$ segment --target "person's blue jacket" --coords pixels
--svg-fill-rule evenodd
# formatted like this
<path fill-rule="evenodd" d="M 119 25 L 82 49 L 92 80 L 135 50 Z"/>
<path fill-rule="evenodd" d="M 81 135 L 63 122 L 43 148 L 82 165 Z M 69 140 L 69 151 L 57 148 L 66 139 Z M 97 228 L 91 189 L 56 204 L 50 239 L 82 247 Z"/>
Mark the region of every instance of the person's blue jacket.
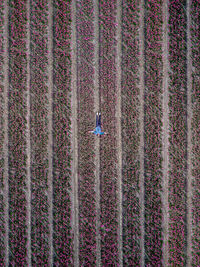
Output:
<path fill-rule="evenodd" d="M 94 131 L 92 131 L 95 135 L 99 134 L 102 135 L 105 133 L 101 131 L 101 127 L 99 126 L 97 126 Z"/>

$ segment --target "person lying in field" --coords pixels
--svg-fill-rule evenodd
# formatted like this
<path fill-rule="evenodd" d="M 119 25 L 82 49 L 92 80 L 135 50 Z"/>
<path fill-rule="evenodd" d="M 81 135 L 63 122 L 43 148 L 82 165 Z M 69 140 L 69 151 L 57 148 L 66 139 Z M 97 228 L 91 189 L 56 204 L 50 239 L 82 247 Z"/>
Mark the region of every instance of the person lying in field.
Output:
<path fill-rule="evenodd" d="M 96 127 L 94 131 L 90 131 L 88 132 L 93 133 L 98 136 L 103 135 L 108 133 L 106 133 L 101 131 L 101 113 L 98 113 L 97 111 L 96 116 Z"/>

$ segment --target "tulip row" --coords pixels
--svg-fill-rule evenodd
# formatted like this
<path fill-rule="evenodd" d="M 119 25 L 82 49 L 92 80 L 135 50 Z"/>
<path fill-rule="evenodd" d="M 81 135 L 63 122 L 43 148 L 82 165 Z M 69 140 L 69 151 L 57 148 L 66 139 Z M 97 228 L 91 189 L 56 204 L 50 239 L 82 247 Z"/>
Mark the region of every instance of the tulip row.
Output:
<path fill-rule="evenodd" d="M 100 229 L 101 239 L 101 260 L 103 266 L 113 265 L 118 267 L 119 261 L 118 242 L 119 238 L 118 233 L 118 215 L 117 182 L 118 175 L 117 174 L 117 151 L 116 134 L 118 129 L 116 124 L 116 120 L 115 116 L 117 100 L 116 95 L 116 66 L 115 62 L 116 54 L 116 40 L 115 42 L 116 34 L 116 11 L 117 5 L 115 0 L 105 1 L 107 0 L 100 0 L 99 7 L 100 47 L 99 75 L 100 91 L 100 103 L 103 120 L 102 119 L 103 129 L 110 134 L 104 137 L 103 135 L 100 141 L 100 187 L 101 185 L 100 194 L 101 198 L 100 203 L 101 214 L 100 215 L 101 225 Z"/>
<path fill-rule="evenodd" d="M 32 2 L 30 9 L 30 35 L 31 43 L 30 50 L 31 48 L 30 69 L 31 69 L 30 94 L 31 107 L 30 114 L 30 123 L 31 131 L 30 129 L 31 152 L 31 253 L 33 266 L 40 265 L 50 265 L 50 243 L 49 236 L 50 232 L 49 217 L 49 201 L 48 194 L 49 196 L 48 180 L 51 175 L 51 170 L 49 167 L 48 153 L 49 125 L 49 121 L 48 90 L 51 90 L 48 87 L 48 9 L 48 1 L 45 0 L 41 2 Z"/>
<path fill-rule="evenodd" d="M 162 148 L 162 88 L 162 70 L 163 66 L 162 61 L 162 1 L 156 1 L 145 1 L 145 72 L 145 80 L 144 103 L 144 184 L 145 226 L 145 266 L 161 266 L 162 256 L 162 211 L 161 194 L 162 172 L 162 156 L 161 152 Z"/>
<path fill-rule="evenodd" d="M 23 266 L 27 265 L 27 239 L 28 235 L 27 230 L 27 200 L 26 195 L 27 191 L 26 182 L 27 167 L 26 166 L 27 162 L 26 151 L 26 131 L 27 123 L 26 116 L 27 108 L 25 95 L 27 94 L 26 81 L 27 56 L 26 41 L 26 14 L 27 10 L 25 1 L 15 1 L 10 3 L 12 8 L 10 12 L 10 44 L 9 42 L 10 49 L 9 62 L 10 66 L 9 75 L 10 80 L 9 93 L 9 101 L 8 105 L 9 111 L 8 117 L 9 121 L 8 125 L 9 129 L 8 133 L 9 151 L 9 229 L 9 264 L 14 266 Z"/>
<path fill-rule="evenodd" d="M 139 104 L 140 91 L 139 86 L 139 37 L 138 39 L 139 25 L 140 1 L 125 1 L 122 6 L 122 19 L 123 17 L 122 26 L 122 86 L 121 90 L 122 108 L 122 132 L 123 168 L 122 172 L 123 178 L 123 255 L 123 262 L 124 266 L 140 266 L 141 252 L 140 241 L 141 237 L 140 220 L 140 172 L 140 153 L 139 149 L 140 145 Z"/>
<path fill-rule="evenodd" d="M 186 1 L 169 1 L 169 63 L 170 67 L 169 80 L 169 142 L 169 218 L 169 261 L 170 265 L 181 266 L 185 265 L 186 224 L 186 192 L 187 158 L 187 88 L 186 90 L 187 83 L 186 76 L 187 78 L 186 65 L 186 29 L 187 25 L 186 24 L 187 20 L 185 11 L 186 7 Z"/>
<path fill-rule="evenodd" d="M 71 119 L 72 115 L 71 108 L 71 58 L 70 51 L 71 29 L 71 6 L 70 1 L 56 1 L 54 3 L 54 47 L 53 51 L 54 61 L 54 70 L 53 74 L 54 80 L 53 103 L 53 165 L 53 241 L 54 257 L 53 261 L 55 266 L 71 266 L 74 264 L 73 251 L 73 236 L 72 215 L 73 211 L 72 206 L 72 183 L 71 162 L 72 158 L 71 137 Z"/>
<path fill-rule="evenodd" d="M 78 189 L 79 215 L 79 260 L 80 266 L 96 266 L 96 203 L 95 180 L 95 138 L 97 138 L 87 131 L 94 129 L 95 125 L 94 121 L 95 117 L 94 112 L 94 67 L 93 63 L 94 57 L 94 45 L 93 41 L 94 37 L 94 25 L 93 0 L 88 0 L 86 1 L 81 1 L 77 3 L 77 46 L 78 50 L 77 52 L 79 56 L 77 63 L 77 88 L 78 110 L 77 112 L 78 116 Z"/>

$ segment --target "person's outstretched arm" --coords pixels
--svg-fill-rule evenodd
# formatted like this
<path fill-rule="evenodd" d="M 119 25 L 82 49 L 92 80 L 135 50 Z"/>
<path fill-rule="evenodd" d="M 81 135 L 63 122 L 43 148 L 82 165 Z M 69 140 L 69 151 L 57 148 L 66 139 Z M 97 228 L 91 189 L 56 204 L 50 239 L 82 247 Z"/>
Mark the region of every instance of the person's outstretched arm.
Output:
<path fill-rule="evenodd" d="M 101 132 L 100 135 L 107 135 L 107 133 L 105 132 Z"/>

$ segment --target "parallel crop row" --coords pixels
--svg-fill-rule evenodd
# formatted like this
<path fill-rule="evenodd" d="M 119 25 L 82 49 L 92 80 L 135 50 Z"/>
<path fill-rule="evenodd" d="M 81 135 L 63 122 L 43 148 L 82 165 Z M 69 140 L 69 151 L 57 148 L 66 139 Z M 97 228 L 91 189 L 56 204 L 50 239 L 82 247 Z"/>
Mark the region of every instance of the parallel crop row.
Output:
<path fill-rule="evenodd" d="M 79 1 L 77 4 L 77 37 L 78 59 L 77 65 L 78 73 L 77 71 L 78 78 L 77 86 L 78 102 L 78 149 L 78 181 L 79 209 L 79 256 L 80 266 L 96 266 L 96 210 L 95 206 L 96 198 L 95 185 L 94 144 L 94 137 L 89 134 L 87 130 L 92 130 L 94 126 L 94 73 L 93 59 L 94 55 L 94 47 L 93 40 L 94 36 L 93 15 L 93 1 L 89 0 L 85 1 Z"/>
<path fill-rule="evenodd" d="M 26 194 L 27 190 L 26 185 L 26 158 L 26 114 L 27 110 L 26 101 L 26 92 L 27 94 L 26 81 L 27 55 L 26 46 L 26 1 L 18 1 L 10 1 L 9 24 L 9 34 L 10 38 L 9 49 L 9 80 L 10 84 L 9 91 L 9 130 L 8 134 L 9 142 L 9 253 L 10 251 L 9 260 L 9 266 L 27 266 L 27 207 Z"/>
<path fill-rule="evenodd" d="M 49 265 L 49 216 L 48 191 L 48 180 L 50 169 L 49 171 L 48 152 L 48 121 L 49 119 L 48 110 L 48 34 L 47 30 L 48 24 L 48 1 L 45 0 L 41 1 L 31 1 L 31 15 L 30 13 L 31 26 L 30 39 L 31 37 L 31 58 L 30 62 L 31 66 L 31 79 L 30 83 L 31 97 L 31 146 L 31 239 L 32 261 L 33 266 L 41 265 L 42 266 Z"/>
<path fill-rule="evenodd" d="M 100 232 L 101 236 L 101 260 L 103 266 L 113 265 L 114 266 L 118 266 L 118 236 L 117 232 L 118 226 L 118 215 L 117 192 L 117 155 L 116 138 L 115 133 L 117 130 L 115 115 L 116 100 L 116 67 L 115 63 L 116 51 L 116 42 L 115 38 L 116 30 L 116 20 L 115 16 L 116 12 L 116 0 L 101 0 L 99 4 L 100 41 L 99 39 L 100 47 L 100 58 L 99 67 L 100 75 L 99 79 L 100 89 L 100 104 L 103 117 L 103 129 L 110 134 L 107 136 L 102 136 L 100 143 L 100 165 L 101 173 L 100 177 L 101 189 L 100 193 L 101 199 L 100 203 L 101 207 L 101 212 L 100 216 L 101 224 Z"/>
<path fill-rule="evenodd" d="M 162 40 L 162 1 L 157 1 L 145 1 L 145 10 L 146 8 L 145 17 L 145 81 L 144 102 L 145 100 L 144 109 L 144 152 L 145 194 L 145 266 L 160 266 L 162 257 L 162 220 L 161 191 L 162 169 L 162 156 L 161 152 L 162 146 L 162 100 Z"/>
<path fill-rule="evenodd" d="M 56 0 L 54 3 L 54 23 L 53 27 L 54 31 L 54 82 L 53 105 L 53 130 L 54 134 L 53 143 L 54 144 L 53 159 L 54 176 L 53 181 L 53 199 L 54 239 L 54 266 L 69 266 L 73 265 L 73 235 L 71 222 L 72 222 L 71 196 L 72 192 L 71 187 L 71 147 L 70 143 L 71 133 L 71 99 L 70 95 L 71 91 L 71 70 L 70 45 L 71 31 L 70 27 L 71 17 L 70 1 L 62 1 Z"/>
<path fill-rule="evenodd" d="M 4 93 L 6 89 L 4 85 L 3 84 L 5 77 L 3 66 L 5 60 L 3 57 L 3 53 L 1 53 L 0 58 L 0 112 L 0 164 L 0 188 L 2 189 L 0 195 L 0 222 L 1 226 L 0 237 L 0 266 L 6 265 L 5 264 L 5 258 L 6 252 L 5 254 L 6 228 L 6 206 L 5 204 L 7 200 L 4 195 L 5 189 L 5 182 L 6 184 L 5 175 L 5 158 L 4 160 L 5 155 L 3 149 L 3 145 L 5 141 L 5 122 L 3 117 L 4 117 L 5 104 L 4 99 Z M 5 39 L 3 42 L 3 27 L 5 24 L 5 10 L 4 5 L 5 5 L 1 0 L 0 5 L 0 37 L 2 41 L 0 45 L 0 51 L 5 51 Z"/>
<path fill-rule="evenodd" d="M 200 266 L 200 259 L 198 255 L 199 251 L 199 245 L 200 235 L 199 228 L 200 206 L 200 160 L 199 162 L 200 154 L 200 117 L 199 113 L 200 109 L 200 91 L 199 87 L 200 77 L 200 32 L 199 28 L 200 22 L 200 0 L 191 0 L 191 40 L 192 44 L 191 48 L 192 52 L 192 97 L 192 110 L 193 114 L 192 123 L 192 132 L 193 130 L 192 139 L 192 146 L 193 144 L 192 153 L 192 175 L 194 178 L 192 186 L 193 186 L 193 190 L 192 194 L 193 198 L 192 205 L 192 229 L 193 233 L 192 238 L 192 266 Z"/>
<path fill-rule="evenodd" d="M 140 206 L 139 199 L 140 195 L 139 180 L 140 157 L 139 150 L 140 141 L 139 130 L 139 94 L 140 94 L 138 86 L 139 80 L 138 74 L 139 62 L 139 42 L 138 38 L 139 20 L 139 1 L 124 1 L 122 8 L 122 16 L 123 20 L 122 25 L 122 90 L 121 88 L 122 96 L 122 134 L 123 166 L 122 172 L 123 176 L 123 262 L 125 266 L 139 266 L 141 257 L 140 238 L 141 238 L 140 225 Z"/>
<path fill-rule="evenodd" d="M 186 182 L 187 152 L 187 94 L 186 87 L 187 83 L 186 78 L 186 55 L 187 51 L 186 46 L 186 12 L 185 14 L 186 1 L 169 1 L 169 62 L 170 66 L 169 81 L 169 111 L 170 130 L 169 128 L 170 135 L 169 140 L 170 144 L 169 149 L 169 162 L 170 166 L 169 181 L 169 263 L 174 266 L 185 266 L 186 227 L 185 225 L 186 213 Z"/>

